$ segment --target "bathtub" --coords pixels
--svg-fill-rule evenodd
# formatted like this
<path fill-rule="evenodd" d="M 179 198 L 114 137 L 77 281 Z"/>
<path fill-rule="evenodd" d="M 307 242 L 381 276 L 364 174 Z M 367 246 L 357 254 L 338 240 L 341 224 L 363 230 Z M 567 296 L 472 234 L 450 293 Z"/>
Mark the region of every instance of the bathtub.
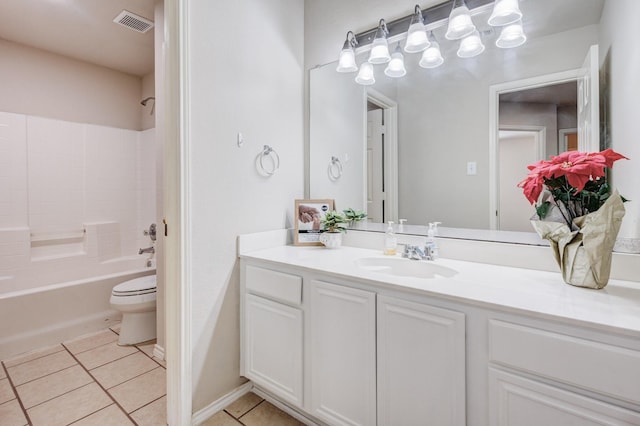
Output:
<path fill-rule="evenodd" d="M 95 270 L 100 275 L 39 286 L 22 290 L 0 293 L 0 360 L 31 350 L 56 344 L 83 334 L 104 329 L 120 320 L 119 312 L 111 309 L 109 302 L 111 291 L 114 286 L 128 280 L 155 273 L 155 266 L 146 266 L 147 258 L 130 256 L 108 260 Z M 0 277 L 0 281 L 5 280 L 8 284 L 14 281 L 19 282 L 20 277 Z"/>

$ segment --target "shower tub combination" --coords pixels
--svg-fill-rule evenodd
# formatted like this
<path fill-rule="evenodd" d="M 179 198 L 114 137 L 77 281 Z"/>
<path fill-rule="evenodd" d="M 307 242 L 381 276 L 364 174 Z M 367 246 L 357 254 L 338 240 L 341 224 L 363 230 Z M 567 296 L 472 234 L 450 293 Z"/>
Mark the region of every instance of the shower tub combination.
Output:
<path fill-rule="evenodd" d="M 23 261 L 23 268 L 17 268 L 12 271 L 0 271 L 0 360 L 31 350 L 56 344 L 83 334 L 104 329 L 121 320 L 121 314 L 110 307 L 110 298 L 113 287 L 125 281 L 156 273 L 155 260 L 146 255 L 118 256 L 100 249 L 99 245 L 86 244 L 90 236 L 99 235 L 101 226 L 88 226 L 81 237 L 67 240 L 76 252 L 58 253 L 39 252 L 27 230 L 15 230 L 14 235 L 22 234 L 27 240 L 22 247 L 31 251 L 31 257 Z"/>

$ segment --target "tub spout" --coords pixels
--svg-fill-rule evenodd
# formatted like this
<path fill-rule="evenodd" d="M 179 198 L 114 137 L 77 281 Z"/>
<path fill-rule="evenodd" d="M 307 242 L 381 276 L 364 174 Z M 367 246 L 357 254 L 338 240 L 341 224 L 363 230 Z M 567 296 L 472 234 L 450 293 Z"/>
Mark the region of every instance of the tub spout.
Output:
<path fill-rule="evenodd" d="M 139 255 L 143 254 L 144 253 L 148 253 L 153 254 L 155 253 L 155 249 L 154 246 L 150 246 L 152 247 L 144 248 L 145 249 L 140 248 L 139 251 Z"/>

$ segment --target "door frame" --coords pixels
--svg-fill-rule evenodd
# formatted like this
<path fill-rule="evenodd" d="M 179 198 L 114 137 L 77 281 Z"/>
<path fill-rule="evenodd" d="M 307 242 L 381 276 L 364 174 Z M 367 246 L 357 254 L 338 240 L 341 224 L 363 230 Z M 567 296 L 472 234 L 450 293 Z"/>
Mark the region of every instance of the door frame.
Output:
<path fill-rule="evenodd" d="M 366 93 L 366 100 L 378 106 L 383 109 L 385 133 L 384 160 L 385 169 L 384 172 L 385 196 L 384 211 L 385 219 L 397 222 L 398 216 L 398 131 L 397 102 L 377 91 L 375 89 L 367 88 Z M 364 114 L 364 119 L 365 139 L 363 142 L 363 186 L 362 190 L 363 198 L 363 205 L 367 206 L 367 168 L 366 157 L 367 145 L 366 141 L 367 119 L 367 114 Z M 367 103 L 365 101 L 365 113 Z"/>
<path fill-rule="evenodd" d="M 165 282 L 167 389 L 167 423 L 171 425 L 192 425 L 192 354 L 191 321 L 190 226 L 191 209 L 190 182 L 188 177 L 190 137 L 188 121 L 189 117 L 189 50 L 187 26 L 189 13 L 189 2 L 184 0 L 164 0 L 164 13 L 165 37 L 162 48 L 164 56 L 164 90 L 166 97 L 164 116 L 166 122 L 164 138 L 164 211 L 166 223 L 165 250 L 166 277 Z"/>
<path fill-rule="evenodd" d="M 499 96 L 502 94 L 545 86 L 564 83 L 578 80 L 580 76 L 580 69 L 574 69 L 565 71 L 543 75 L 525 79 L 517 80 L 491 85 L 489 88 L 489 193 L 489 224 L 491 230 L 498 230 L 498 215 L 497 217 L 498 203 L 499 183 L 497 171 L 497 167 L 499 159 L 498 144 L 499 132 L 500 128 L 499 121 Z M 526 177 L 523 170 L 523 178 Z"/>

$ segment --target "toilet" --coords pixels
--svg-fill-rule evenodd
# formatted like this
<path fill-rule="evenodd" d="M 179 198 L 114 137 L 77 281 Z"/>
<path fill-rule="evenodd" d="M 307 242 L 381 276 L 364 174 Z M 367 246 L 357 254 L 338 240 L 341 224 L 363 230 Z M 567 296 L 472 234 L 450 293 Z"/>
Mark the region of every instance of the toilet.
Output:
<path fill-rule="evenodd" d="M 110 304 L 112 308 L 122 313 L 122 320 L 118 343 L 120 345 L 131 345 L 151 340 L 156 338 L 156 275 L 148 275 L 121 283 L 117 285 L 113 288 L 110 300 Z"/>

